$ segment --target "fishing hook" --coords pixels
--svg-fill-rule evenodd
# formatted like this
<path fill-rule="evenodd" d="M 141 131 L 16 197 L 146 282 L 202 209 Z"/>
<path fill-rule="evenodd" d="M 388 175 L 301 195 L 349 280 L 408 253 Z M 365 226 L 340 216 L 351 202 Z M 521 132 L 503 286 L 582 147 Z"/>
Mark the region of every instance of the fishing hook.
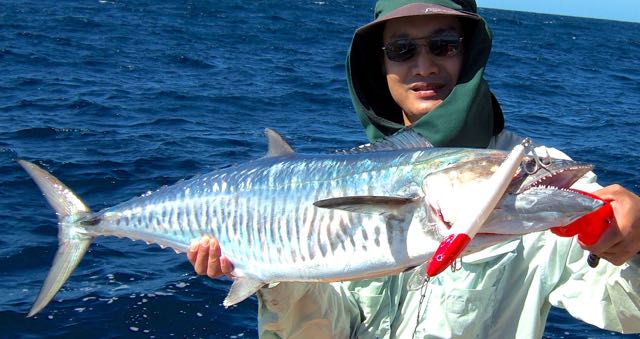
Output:
<path fill-rule="evenodd" d="M 551 163 L 551 158 L 546 148 L 544 150 L 546 154 L 542 159 L 537 153 L 534 147 L 530 138 L 525 138 L 521 143 L 525 148 L 526 151 L 532 155 L 534 162 L 533 168 L 530 167 L 531 162 L 527 161 L 523 162 L 522 167 L 525 172 L 530 175 L 536 173 L 540 168 L 544 169 L 548 171 L 548 167 Z"/>
<path fill-rule="evenodd" d="M 462 268 L 462 257 L 461 259 L 460 257 L 453 261 L 453 262 L 450 267 L 451 267 L 451 271 L 454 272 L 460 271 Z"/>

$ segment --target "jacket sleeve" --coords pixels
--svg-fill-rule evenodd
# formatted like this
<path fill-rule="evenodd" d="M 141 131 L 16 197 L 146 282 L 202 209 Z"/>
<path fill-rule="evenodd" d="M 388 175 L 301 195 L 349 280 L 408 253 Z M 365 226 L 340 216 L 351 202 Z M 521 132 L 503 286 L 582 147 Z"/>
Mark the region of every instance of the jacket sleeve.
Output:
<path fill-rule="evenodd" d="M 349 293 L 342 288 L 340 284 L 289 282 L 283 282 L 274 287 L 264 288 L 258 291 L 258 329 L 261 338 L 350 338 L 360 322 L 360 314 L 358 306 Z"/>
<path fill-rule="evenodd" d="M 555 306 L 564 308 L 574 317 L 601 328 L 624 333 L 640 332 L 640 255 L 620 266 L 616 266 L 602 259 L 596 268 L 591 268 L 587 262 L 588 252 L 582 249 L 574 236 L 568 246 L 563 246 L 562 250 L 566 256 L 566 263 L 560 272 L 558 283 L 549 296 L 550 303 Z M 594 173 L 590 172 L 582 178 L 572 187 L 586 191 L 592 192 L 602 187 L 596 183 L 596 177 Z M 555 150 L 551 156 L 560 157 L 562 153 Z"/>
<path fill-rule="evenodd" d="M 549 296 L 549 300 L 552 305 L 564 308 L 574 317 L 601 328 L 624 333 L 636 333 L 640 331 L 640 258 L 636 257 L 627 263 L 620 266 L 616 266 L 602 259 L 596 268 L 589 267 L 587 263 L 588 253 L 579 246 L 576 239 L 572 239 L 567 255 L 567 262 L 559 282 Z"/>

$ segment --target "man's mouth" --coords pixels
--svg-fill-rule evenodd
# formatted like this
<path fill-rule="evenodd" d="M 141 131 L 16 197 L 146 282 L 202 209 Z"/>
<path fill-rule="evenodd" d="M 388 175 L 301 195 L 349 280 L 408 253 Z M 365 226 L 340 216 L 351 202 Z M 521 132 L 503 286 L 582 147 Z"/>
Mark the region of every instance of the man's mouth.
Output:
<path fill-rule="evenodd" d="M 414 83 L 409 87 L 411 91 L 412 91 L 420 95 L 424 95 L 429 96 L 437 95 L 441 89 L 445 87 L 445 83 Z"/>

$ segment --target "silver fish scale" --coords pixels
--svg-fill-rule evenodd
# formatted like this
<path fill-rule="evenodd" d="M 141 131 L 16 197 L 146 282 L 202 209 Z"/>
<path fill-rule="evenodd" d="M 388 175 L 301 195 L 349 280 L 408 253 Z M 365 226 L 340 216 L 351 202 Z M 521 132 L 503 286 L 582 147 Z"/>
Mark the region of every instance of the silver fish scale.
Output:
<path fill-rule="evenodd" d="M 267 130 L 269 145 L 268 157 L 203 175 L 141 196 L 94 214 L 59 180 L 35 164 L 24 160 L 17 161 L 34 180 L 58 215 L 59 223 L 59 247 L 51 269 L 29 314 L 33 317 L 48 304 L 78 264 L 96 236 L 111 235 L 142 240 L 185 251 L 191 241 L 208 234 L 219 239 L 223 252 L 234 265 L 235 282 L 223 304 L 229 306 L 244 300 L 266 283 L 281 281 L 343 281 L 394 274 L 425 262 L 439 245 L 449 225 L 467 212 L 461 200 L 474 197 L 482 180 L 487 180 L 505 159 L 506 152 L 463 149 L 441 149 L 385 150 L 394 143 L 390 139 L 381 149 L 377 145 L 339 154 L 316 156 L 297 155 L 274 131 Z M 582 215 L 601 207 L 602 201 L 584 198 L 580 193 L 553 188 L 555 180 L 568 186 L 592 168 L 578 163 L 553 161 L 542 174 L 528 173 L 515 179 L 511 192 L 492 213 L 491 225 L 496 227 L 493 233 L 479 234 L 466 250 L 470 253 L 513 236 L 569 224 Z M 551 188 L 531 188 L 527 184 L 550 183 Z"/>
<path fill-rule="evenodd" d="M 139 239 L 185 251 L 192 240 L 207 234 L 216 237 L 220 242 L 223 253 L 231 259 L 238 275 L 246 274 L 263 278 L 278 275 L 290 277 L 294 266 L 300 275 L 316 274 L 314 268 L 341 260 L 358 265 L 365 265 L 367 261 L 362 251 L 374 249 L 394 261 L 389 249 L 387 223 L 382 215 L 367 213 L 353 213 L 337 209 L 316 208 L 313 202 L 329 198 L 355 196 L 404 196 L 408 187 L 419 187 L 421 181 L 429 172 L 446 167 L 473 154 L 440 149 L 414 151 L 377 152 L 375 159 L 369 154 L 353 154 L 318 156 L 299 155 L 261 159 L 217 171 L 166 187 L 99 212 L 96 216 L 102 221 L 89 231 L 97 235 L 111 235 Z M 418 163 L 424 164 L 420 174 L 416 169 Z M 308 263 L 308 265 L 290 265 L 293 263 Z"/>

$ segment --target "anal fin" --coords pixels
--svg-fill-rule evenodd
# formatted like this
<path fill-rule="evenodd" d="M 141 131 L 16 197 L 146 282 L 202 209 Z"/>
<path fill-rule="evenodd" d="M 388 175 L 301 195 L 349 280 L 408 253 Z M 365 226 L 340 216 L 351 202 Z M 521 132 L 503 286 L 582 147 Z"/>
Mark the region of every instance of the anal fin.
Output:
<path fill-rule="evenodd" d="M 229 307 L 242 301 L 249 297 L 259 290 L 261 287 L 265 285 L 263 282 L 255 280 L 250 278 L 244 277 L 235 278 L 233 283 L 228 294 L 223 303 L 224 307 Z"/>

